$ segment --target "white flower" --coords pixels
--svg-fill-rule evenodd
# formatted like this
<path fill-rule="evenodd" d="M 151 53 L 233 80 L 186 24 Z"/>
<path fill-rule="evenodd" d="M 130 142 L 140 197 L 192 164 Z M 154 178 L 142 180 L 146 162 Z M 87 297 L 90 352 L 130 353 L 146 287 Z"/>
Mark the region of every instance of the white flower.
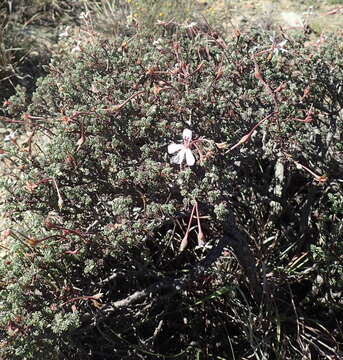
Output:
<path fill-rule="evenodd" d="M 67 26 L 64 31 L 59 34 L 60 39 L 61 38 L 65 37 L 69 37 L 70 35 L 69 30 L 70 32 L 70 26 Z"/>
<path fill-rule="evenodd" d="M 9 135 L 5 136 L 4 140 L 5 142 L 10 141 L 15 142 L 17 137 L 16 135 L 16 131 L 12 131 Z"/>
<path fill-rule="evenodd" d="M 182 25 L 186 28 L 190 28 L 189 29 L 193 28 L 197 26 L 197 23 L 196 22 L 192 22 L 188 24 L 186 24 Z"/>
<path fill-rule="evenodd" d="M 172 154 L 176 152 L 178 153 L 171 159 L 171 162 L 177 164 L 181 165 L 185 158 L 188 166 L 191 166 L 195 164 L 195 158 L 190 148 L 192 140 L 192 131 L 188 129 L 184 129 L 182 134 L 183 142 L 184 143 L 180 144 L 173 143 L 168 146 L 168 154 Z"/>
<path fill-rule="evenodd" d="M 74 53 L 81 52 L 81 50 L 82 50 L 80 45 L 81 43 L 82 42 L 78 40 L 76 45 L 71 49 L 71 53 Z"/>
<path fill-rule="evenodd" d="M 90 15 L 90 13 L 88 10 L 86 11 L 81 12 L 80 16 L 79 14 L 79 19 L 83 20 L 87 19 Z"/>
<path fill-rule="evenodd" d="M 283 42 L 277 43 L 276 44 L 275 39 L 271 38 L 270 40 L 272 41 L 273 45 L 273 54 L 274 52 L 275 56 L 278 56 L 279 52 L 288 52 L 284 47 L 287 42 L 287 40 L 281 41 Z"/>
<path fill-rule="evenodd" d="M 152 43 L 154 46 L 158 46 L 163 43 L 163 40 L 160 38 L 159 38 Z"/>

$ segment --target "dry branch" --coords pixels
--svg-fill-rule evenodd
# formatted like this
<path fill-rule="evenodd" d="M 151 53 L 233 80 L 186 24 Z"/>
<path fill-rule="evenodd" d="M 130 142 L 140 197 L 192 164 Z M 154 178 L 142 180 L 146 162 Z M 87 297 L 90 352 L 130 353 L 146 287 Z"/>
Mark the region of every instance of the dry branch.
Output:
<path fill-rule="evenodd" d="M 255 260 L 251 251 L 249 248 L 247 239 L 239 230 L 232 215 L 228 220 L 224 230 L 224 234 L 217 244 L 207 255 L 189 274 L 177 279 L 168 278 L 154 284 L 145 289 L 133 293 L 125 298 L 103 306 L 101 310 L 105 313 L 109 313 L 121 308 L 130 306 L 148 297 L 155 296 L 162 290 L 166 290 L 181 291 L 187 287 L 190 282 L 194 281 L 214 264 L 222 254 L 224 248 L 228 247 L 232 249 L 248 279 L 253 298 L 259 303 L 261 299 L 262 294 L 258 279 Z"/>

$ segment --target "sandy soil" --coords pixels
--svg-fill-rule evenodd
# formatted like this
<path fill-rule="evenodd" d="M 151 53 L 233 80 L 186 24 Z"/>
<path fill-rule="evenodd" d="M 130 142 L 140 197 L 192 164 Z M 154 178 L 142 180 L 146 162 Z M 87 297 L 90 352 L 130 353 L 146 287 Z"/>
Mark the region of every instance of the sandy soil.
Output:
<path fill-rule="evenodd" d="M 313 31 L 318 34 L 339 30 L 343 31 L 343 2 L 336 1 L 336 4 L 331 4 L 327 1 L 309 0 L 302 1 L 286 0 L 259 0 L 249 1 L 245 0 L 237 1 L 218 0 L 213 7 L 216 11 L 217 15 L 221 16 L 227 27 L 234 26 L 240 29 L 248 28 L 251 24 L 260 25 L 264 28 L 276 28 L 280 25 L 284 30 L 293 29 L 300 29 L 304 26 L 310 26 Z"/>

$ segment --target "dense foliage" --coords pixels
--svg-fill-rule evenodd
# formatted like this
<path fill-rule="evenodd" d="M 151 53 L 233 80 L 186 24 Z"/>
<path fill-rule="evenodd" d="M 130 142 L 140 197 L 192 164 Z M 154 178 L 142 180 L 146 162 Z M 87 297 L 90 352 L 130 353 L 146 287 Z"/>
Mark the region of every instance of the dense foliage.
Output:
<path fill-rule="evenodd" d="M 268 34 L 255 31 L 225 39 L 211 29 L 193 24 L 182 26 L 170 22 L 161 23 L 154 36 L 136 34 L 119 44 L 90 35 L 89 42 L 70 54 L 53 57 L 46 77 L 41 79 L 28 108 L 21 104 L 22 93 L 6 102 L 7 116 L 17 120 L 17 133 L 10 135 L 2 150 L 3 161 L 12 162 L 12 171 L 0 181 L 7 191 L 5 207 L 13 226 L 6 236 L 11 236 L 12 248 L 1 264 L 0 321 L 3 356 L 13 359 L 46 359 L 48 353 L 62 359 L 189 358 L 294 359 L 342 355 L 342 185 L 342 96 L 343 78 L 342 39 L 333 37 L 314 44 L 304 35 L 281 34 L 271 42 Z M 243 261 L 234 249 L 227 248 L 215 263 L 198 273 L 194 273 L 201 259 L 217 246 L 233 225 L 232 217 L 252 252 L 258 283 L 253 284 Z M 170 143 L 182 141 L 182 133 L 187 127 L 193 131 L 191 149 L 196 159 L 194 166 L 172 164 L 167 148 Z M 183 242 L 190 216 L 189 243 Z M 193 208 L 200 209 L 197 220 Z"/>

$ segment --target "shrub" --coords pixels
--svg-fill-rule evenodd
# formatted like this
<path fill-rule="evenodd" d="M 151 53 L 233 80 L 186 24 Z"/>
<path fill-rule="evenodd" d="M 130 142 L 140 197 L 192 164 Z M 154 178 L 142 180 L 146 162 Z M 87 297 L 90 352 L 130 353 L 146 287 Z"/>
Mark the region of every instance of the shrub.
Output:
<path fill-rule="evenodd" d="M 78 17 L 85 5 L 80 1 L 73 1 L 73 2 L 62 0 L 53 1 L 49 0 L 14 0 L 12 1 L 2 1 L 0 5 L 0 15 L 1 19 L 0 28 L 0 99 L 1 103 L 10 96 L 15 93 L 15 87 L 18 85 L 27 89 L 28 94 L 31 95 L 35 88 L 35 83 L 38 77 L 45 75 L 43 66 L 49 63 L 51 52 L 57 48 L 57 43 L 60 38 L 59 32 L 62 33 L 61 25 L 65 27 L 67 24 L 76 26 L 79 22 Z"/>
<path fill-rule="evenodd" d="M 160 25 L 154 36 L 138 35 L 119 43 L 98 39 L 80 48 L 80 52 L 51 60 L 48 76 L 40 80 L 31 104 L 22 115 L 22 136 L 4 143 L 3 152 L 14 164 L 11 176 L 0 180 L 8 193 L 4 206 L 13 224 L 11 249 L 1 266 L 1 326 L 4 337 L 2 352 L 12 358 L 46 358 L 47 354 L 57 354 L 56 358 L 78 359 L 162 358 L 170 356 L 182 358 L 299 358 L 299 354 L 321 357 L 339 354 L 342 338 L 339 329 L 341 278 L 342 186 L 340 182 L 342 126 L 342 39 L 332 37 L 321 43 L 312 43 L 305 37 L 281 33 L 277 42 L 271 43 L 267 34 L 253 31 L 224 40 L 217 32 L 193 24 L 180 26 L 171 22 Z M 185 127 L 193 131 L 195 166 L 173 164 L 167 150 L 169 144 L 180 140 Z M 202 242 L 199 220 L 207 246 L 196 246 Z M 187 244 L 185 235 L 189 218 L 191 226 Z M 288 41 L 282 51 L 280 42 L 287 37 Z M 230 246 L 221 258 L 223 244 Z"/>

